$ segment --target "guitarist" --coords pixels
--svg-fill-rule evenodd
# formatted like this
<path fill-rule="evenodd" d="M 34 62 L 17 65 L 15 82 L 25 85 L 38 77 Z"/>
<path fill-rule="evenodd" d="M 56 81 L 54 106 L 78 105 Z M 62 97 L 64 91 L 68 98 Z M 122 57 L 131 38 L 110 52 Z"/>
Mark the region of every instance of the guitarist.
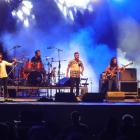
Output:
<path fill-rule="evenodd" d="M 112 57 L 110 62 L 110 66 L 109 64 L 105 71 L 107 73 L 105 74 L 110 74 L 112 70 L 116 70 L 115 74 L 114 72 L 112 77 L 113 78 L 109 79 L 108 84 L 108 91 L 112 91 L 112 86 L 114 82 L 115 87 L 115 91 L 118 91 L 118 76 L 117 71 L 118 69 L 119 73 L 122 73 L 125 69 L 125 67 L 122 67 L 122 70 L 118 68 L 120 67 L 117 65 L 117 59 L 114 57 Z"/>

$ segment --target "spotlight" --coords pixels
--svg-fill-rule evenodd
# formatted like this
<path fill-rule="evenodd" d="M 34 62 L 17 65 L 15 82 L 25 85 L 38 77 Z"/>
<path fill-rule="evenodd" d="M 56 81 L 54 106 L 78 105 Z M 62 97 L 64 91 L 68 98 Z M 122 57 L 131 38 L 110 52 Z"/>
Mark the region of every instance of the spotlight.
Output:
<path fill-rule="evenodd" d="M 23 1 L 21 2 L 25 5 L 24 6 L 30 9 L 32 9 L 33 6 L 31 2 L 29 1 Z"/>
<path fill-rule="evenodd" d="M 17 15 L 22 21 L 23 19 L 23 14 L 21 10 L 18 10 Z"/>
<path fill-rule="evenodd" d="M 24 19 L 24 23 L 27 28 L 29 26 L 29 22 L 27 17 L 25 21 Z"/>
<path fill-rule="evenodd" d="M 27 7 L 22 7 L 22 9 L 24 12 L 25 13 L 28 15 L 30 15 L 30 13 L 29 9 L 25 8 Z"/>

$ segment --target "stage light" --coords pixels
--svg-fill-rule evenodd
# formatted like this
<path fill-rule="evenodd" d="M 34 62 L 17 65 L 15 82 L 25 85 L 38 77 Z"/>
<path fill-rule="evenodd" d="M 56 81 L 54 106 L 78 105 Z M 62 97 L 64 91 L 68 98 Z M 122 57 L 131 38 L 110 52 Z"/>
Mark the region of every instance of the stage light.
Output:
<path fill-rule="evenodd" d="M 24 19 L 24 23 L 27 28 L 29 26 L 29 22 L 27 17 L 25 21 Z"/>
<path fill-rule="evenodd" d="M 29 1 L 23 1 L 21 2 L 25 5 L 24 6 L 30 9 L 32 9 L 33 6 L 31 2 Z"/>
<path fill-rule="evenodd" d="M 79 0 L 81 1 L 77 0 L 55 0 L 55 1 L 57 4 L 60 10 L 63 14 L 64 16 L 70 18 L 73 22 L 74 20 L 74 15 L 76 15 L 77 11 L 77 9 L 83 12 L 81 12 L 82 14 L 85 9 L 86 9 L 89 4 L 90 0 Z M 93 8 L 91 7 L 87 8 L 91 11 L 93 11 Z"/>
<path fill-rule="evenodd" d="M 22 7 L 22 9 L 24 12 L 25 13 L 28 15 L 30 15 L 30 10 L 25 7 Z"/>
<path fill-rule="evenodd" d="M 23 19 L 23 14 L 21 10 L 18 10 L 17 15 L 22 21 Z"/>
<path fill-rule="evenodd" d="M 72 11 L 69 11 L 70 17 L 73 21 L 74 19 Z"/>
<path fill-rule="evenodd" d="M 32 19 L 35 19 L 35 17 L 36 16 L 32 15 Z"/>
<path fill-rule="evenodd" d="M 13 16 L 17 15 L 16 14 L 16 10 L 13 10 L 12 13 Z"/>

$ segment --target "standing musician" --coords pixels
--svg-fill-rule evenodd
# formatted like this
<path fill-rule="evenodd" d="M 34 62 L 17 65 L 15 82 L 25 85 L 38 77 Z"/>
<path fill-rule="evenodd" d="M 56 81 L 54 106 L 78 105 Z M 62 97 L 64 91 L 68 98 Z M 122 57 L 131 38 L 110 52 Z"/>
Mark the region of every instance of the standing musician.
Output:
<path fill-rule="evenodd" d="M 66 78 L 67 77 L 68 78 L 69 77 L 68 74 L 70 68 L 71 68 L 70 73 L 70 79 L 71 87 L 70 92 L 73 93 L 73 89 L 76 81 L 76 97 L 78 97 L 79 93 L 79 89 L 80 77 L 80 73 L 83 74 L 84 68 L 82 61 L 79 60 L 79 54 L 80 53 L 76 52 L 74 54 L 75 59 L 71 60 L 68 65 L 67 70 Z M 82 70 L 80 72 L 80 68 L 81 66 Z"/>
<path fill-rule="evenodd" d="M 7 86 L 7 76 L 8 78 L 6 70 L 6 66 L 13 66 L 15 63 L 17 59 L 15 58 L 14 57 L 14 62 L 10 63 L 6 62 L 8 61 L 2 60 L 3 56 L 1 52 L 0 55 L 0 85 L 1 85 L 3 80 L 4 84 L 4 101 L 9 101 L 8 97 Z"/>
<path fill-rule="evenodd" d="M 108 91 L 112 91 L 112 86 L 114 82 L 115 87 L 115 91 L 118 91 L 118 76 L 117 72 L 118 70 L 120 74 L 121 73 L 125 70 L 125 67 L 122 67 L 122 70 L 118 68 L 120 67 L 117 65 L 117 59 L 114 57 L 112 57 L 110 62 L 110 66 L 109 64 L 105 71 L 107 73 L 105 74 L 110 74 L 112 70 L 115 70 L 115 74 L 114 72 L 113 75 L 111 79 L 109 79 L 108 84 Z"/>
<path fill-rule="evenodd" d="M 40 50 L 36 50 L 38 51 L 35 51 L 35 55 L 36 56 L 32 57 L 31 62 L 34 63 L 38 63 L 38 62 L 42 63 L 41 56 L 40 58 L 41 54 Z"/>

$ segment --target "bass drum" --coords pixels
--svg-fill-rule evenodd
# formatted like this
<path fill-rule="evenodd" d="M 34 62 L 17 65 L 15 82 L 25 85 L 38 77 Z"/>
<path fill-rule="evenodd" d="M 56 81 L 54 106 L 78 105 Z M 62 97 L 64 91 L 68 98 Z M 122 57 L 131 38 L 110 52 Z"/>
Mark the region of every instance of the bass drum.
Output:
<path fill-rule="evenodd" d="M 30 85 L 36 86 L 40 85 L 42 81 L 42 77 L 41 73 L 37 72 L 38 71 L 35 71 L 31 72 L 28 76 L 28 81 Z"/>

